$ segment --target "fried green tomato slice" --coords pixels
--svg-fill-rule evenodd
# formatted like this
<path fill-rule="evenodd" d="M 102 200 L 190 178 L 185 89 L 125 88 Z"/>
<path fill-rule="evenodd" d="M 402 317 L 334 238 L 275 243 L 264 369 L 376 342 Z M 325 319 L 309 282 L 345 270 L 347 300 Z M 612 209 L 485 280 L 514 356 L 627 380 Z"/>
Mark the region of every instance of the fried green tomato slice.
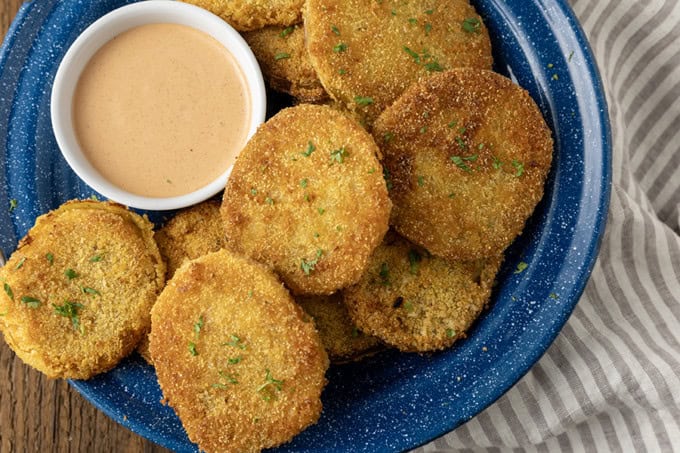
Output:
<path fill-rule="evenodd" d="M 544 182 L 551 166 L 553 147 L 551 134 L 538 107 L 526 91 L 501 75 L 485 70 L 457 69 L 439 74 L 412 86 L 378 118 L 373 132 L 382 149 L 391 198 L 394 204 L 391 222 L 400 233 L 435 255 L 451 259 L 473 260 L 500 254 L 522 231 L 526 221 L 543 195 Z"/>
<path fill-rule="evenodd" d="M 301 9 L 305 0 L 182 0 L 203 8 L 222 18 L 238 31 L 248 31 L 262 28 L 269 25 L 278 25 L 287 26 L 301 22 Z"/>
<path fill-rule="evenodd" d="M 244 148 L 234 166 L 223 197 L 222 211 L 228 247 L 272 267 L 295 294 L 330 294 L 359 280 L 374 248 L 378 246 L 387 230 L 391 205 L 377 155 L 378 149 L 371 136 L 354 121 L 327 106 L 301 105 L 282 110 L 262 126 Z"/>
<path fill-rule="evenodd" d="M 343 363 L 357 361 L 383 349 L 381 341 L 377 338 L 363 333 L 354 325 L 342 300 L 342 296 L 339 292 L 329 296 L 304 296 L 296 297 L 296 301 L 315 322 L 324 346 L 332 363 Z"/>
<path fill-rule="evenodd" d="M 492 64 L 491 46 L 487 30 L 474 8 L 465 0 L 431 0 L 424 2 L 388 0 L 308 0 L 303 10 L 308 49 L 312 63 L 323 85 L 331 97 L 343 103 L 351 110 L 361 114 L 368 125 L 408 87 L 415 82 L 443 70 L 456 67 L 471 67 L 490 69 Z"/>
<path fill-rule="evenodd" d="M 218 250 L 224 246 L 225 241 L 219 201 L 209 200 L 181 211 L 156 232 L 155 238 L 162 256 L 165 260 L 167 265 L 166 278 L 169 280 L 184 262 Z"/>
<path fill-rule="evenodd" d="M 152 310 L 152 327 L 150 337 L 150 350 L 164 397 L 177 413 L 190 439 L 204 451 L 235 452 L 249 452 L 277 446 L 290 440 L 298 433 L 318 420 L 322 407 L 320 395 L 324 386 L 328 359 L 313 322 L 293 300 L 284 286 L 266 266 L 223 249 L 186 263 L 178 270 L 162 292 Z"/>
<path fill-rule="evenodd" d="M 294 26 L 285 27 L 277 26 L 266 27 L 261 29 L 243 33 L 244 38 L 251 48 L 256 57 L 269 84 L 274 90 L 290 94 L 295 97 L 298 101 L 311 103 L 324 101 L 328 97 L 311 64 L 305 44 L 305 33 L 301 23 Z"/>
<path fill-rule="evenodd" d="M 89 201 L 69 201 L 57 209 L 36 219 L 35 225 L 20 242 L 18 248 L 0 271 L 0 277 L 4 290 L 0 295 L 0 327 L 8 344 L 24 362 L 52 378 L 87 379 L 112 368 L 135 348 L 150 326 L 150 310 L 164 283 L 165 267 L 153 237 L 153 224 L 117 203 Z"/>
<path fill-rule="evenodd" d="M 386 343 L 406 352 L 426 352 L 448 348 L 457 340 L 465 337 L 466 332 L 488 303 L 496 274 L 502 261 L 502 256 L 469 262 L 449 261 L 429 255 L 425 250 L 392 233 L 388 233 L 383 244 L 375 251 L 367 270 L 360 282 L 344 291 L 344 301 L 352 320 L 362 331 L 380 338 Z"/>

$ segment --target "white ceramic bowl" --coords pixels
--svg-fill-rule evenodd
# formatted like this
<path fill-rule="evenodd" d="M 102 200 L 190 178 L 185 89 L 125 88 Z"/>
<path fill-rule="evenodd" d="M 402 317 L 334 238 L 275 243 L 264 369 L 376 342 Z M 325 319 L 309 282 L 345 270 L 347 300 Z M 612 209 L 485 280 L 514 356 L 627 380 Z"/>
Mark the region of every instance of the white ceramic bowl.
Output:
<path fill-rule="evenodd" d="M 203 9 L 189 4 L 168 0 L 151 0 L 125 6 L 111 12 L 99 19 L 87 28 L 74 42 L 65 55 L 56 74 L 51 95 L 51 118 L 56 140 L 65 159 L 77 175 L 93 189 L 108 198 L 131 207 L 149 210 L 171 210 L 193 205 L 209 198 L 224 188 L 232 168 L 227 169 L 216 179 L 200 189 L 184 195 L 162 198 L 146 197 L 128 192 L 108 181 L 93 167 L 80 148 L 73 125 L 72 100 L 81 72 L 99 48 L 124 31 L 139 26 L 152 23 L 173 23 L 192 27 L 211 36 L 219 42 L 233 55 L 243 71 L 250 92 L 251 106 L 251 121 L 248 134 L 248 140 L 264 120 L 266 112 L 266 95 L 261 71 L 251 50 L 239 34 L 222 19 Z"/>

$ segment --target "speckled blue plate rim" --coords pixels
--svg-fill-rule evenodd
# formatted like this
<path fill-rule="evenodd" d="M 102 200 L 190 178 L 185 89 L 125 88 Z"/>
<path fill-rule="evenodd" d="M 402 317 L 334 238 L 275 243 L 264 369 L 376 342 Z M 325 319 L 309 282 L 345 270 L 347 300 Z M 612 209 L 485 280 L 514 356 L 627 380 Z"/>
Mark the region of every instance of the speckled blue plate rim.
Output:
<path fill-rule="evenodd" d="M 611 181 L 611 141 L 603 91 L 589 46 L 571 10 L 563 0 L 472 0 L 484 17 L 491 17 L 490 30 L 496 34 L 497 70 L 515 79 L 534 96 L 555 133 L 556 155 L 544 198 L 522 235 L 507 252 L 492 309 L 484 314 L 471 331 L 469 339 L 442 353 L 420 356 L 387 352 L 363 363 L 330 368 L 321 422 L 305 430 L 281 451 L 319 450 L 396 451 L 415 447 L 455 428 L 488 406 L 515 383 L 547 349 L 571 313 L 584 288 L 595 261 L 606 219 Z M 119 0 L 94 2 L 44 0 L 23 5 L 0 50 L 0 140 L 3 154 L 0 169 L 0 207 L 17 198 L 19 204 L 12 213 L 0 208 L 0 248 L 9 254 L 37 216 L 73 197 L 86 197 L 95 194 L 71 172 L 60 157 L 45 110 L 54 72 L 66 43 L 70 43 L 85 25 L 112 8 L 131 2 Z M 89 381 L 72 381 L 72 385 L 97 407 L 118 422 L 157 443 L 177 451 L 195 451 L 171 410 L 159 403 L 161 395 L 152 369 L 135 355 L 110 372 Z M 528 269 L 516 274 L 518 263 L 529 263 Z M 530 19 L 539 27 L 549 25 L 548 30 L 533 29 Z"/>

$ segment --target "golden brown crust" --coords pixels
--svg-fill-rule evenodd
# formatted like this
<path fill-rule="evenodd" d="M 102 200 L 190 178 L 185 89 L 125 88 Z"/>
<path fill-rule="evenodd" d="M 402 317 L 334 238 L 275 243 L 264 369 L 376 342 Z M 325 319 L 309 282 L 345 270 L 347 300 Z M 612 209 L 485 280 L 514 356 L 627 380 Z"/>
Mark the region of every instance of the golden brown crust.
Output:
<path fill-rule="evenodd" d="M 471 260 L 500 254 L 522 230 L 526 221 L 543 195 L 543 185 L 551 164 L 553 145 L 551 134 L 538 108 L 527 92 L 504 77 L 493 72 L 469 69 L 456 69 L 436 75 L 410 88 L 376 120 L 373 133 L 382 150 L 391 185 L 390 196 L 394 204 L 391 222 L 400 233 L 436 255 L 451 259 Z"/>
<path fill-rule="evenodd" d="M 209 200 L 181 211 L 156 232 L 155 238 L 160 252 L 167 264 L 166 278 L 169 280 L 184 262 L 218 250 L 223 247 L 225 242 L 223 226 L 220 211 L 220 202 L 213 200 Z"/>
<path fill-rule="evenodd" d="M 202 450 L 226 452 L 257 451 L 284 443 L 318 419 L 321 409 L 320 395 L 324 385 L 328 359 L 314 326 L 273 273 L 263 265 L 225 250 L 220 250 L 184 264 L 162 292 L 153 308 L 150 347 L 163 395 L 179 416 L 191 440 L 197 443 Z"/>
<path fill-rule="evenodd" d="M 367 270 L 360 282 L 344 291 L 344 300 L 353 321 L 363 331 L 376 336 L 403 351 L 412 352 L 422 352 L 438 350 L 450 347 L 458 338 L 464 338 L 466 332 L 488 302 L 495 277 L 502 261 L 502 256 L 471 262 L 451 262 L 429 255 L 425 251 L 393 233 L 388 233 L 383 244 L 375 251 Z"/>
<path fill-rule="evenodd" d="M 278 25 L 287 26 L 301 22 L 301 9 L 305 0 L 181 0 L 203 8 L 219 16 L 227 22 L 238 31 L 246 31 L 258 29 L 270 25 Z"/>
<path fill-rule="evenodd" d="M 359 360 L 376 352 L 383 349 L 382 344 L 378 338 L 363 333 L 353 324 L 339 292 L 329 296 L 301 296 L 296 298 L 296 302 L 314 319 L 322 341 L 331 361 L 335 363 L 342 363 Z"/>
<path fill-rule="evenodd" d="M 368 125 L 410 85 L 441 70 L 456 67 L 473 67 L 490 69 L 492 64 L 491 46 L 486 28 L 472 6 L 466 0 L 434 0 L 426 2 L 416 2 L 361 0 L 308 0 L 303 11 L 308 49 L 312 64 L 326 90 L 331 96 L 364 116 Z"/>
<path fill-rule="evenodd" d="M 280 112 L 261 127 L 240 154 L 227 185 L 223 199 L 222 210 L 228 246 L 272 267 L 295 294 L 329 294 L 359 279 L 373 250 L 380 242 L 387 229 L 391 204 L 376 154 L 378 150 L 371 136 L 352 120 L 326 106 L 300 105 Z"/>
<path fill-rule="evenodd" d="M 287 93 L 297 98 L 298 101 L 314 103 L 323 101 L 329 97 L 320 82 L 312 65 L 305 44 L 304 30 L 301 24 L 289 27 L 273 26 L 243 33 L 244 38 L 250 46 L 258 61 L 266 79 L 271 87 L 275 90 Z"/>
<path fill-rule="evenodd" d="M 22 360 L 50 377 L 86 379 L 113 367 L 136 347 L 150 324 L 150 309 L 164 283 L 165 266 L 153 238 L 153 224 L 119 204 L 88 201 L 69 201 L 58 209 L 37 218 L 35 225 L 20 242 L 18 248 L 0 272 L 5 291 L 0 295 L 0 326 L 7 342 Z"/>

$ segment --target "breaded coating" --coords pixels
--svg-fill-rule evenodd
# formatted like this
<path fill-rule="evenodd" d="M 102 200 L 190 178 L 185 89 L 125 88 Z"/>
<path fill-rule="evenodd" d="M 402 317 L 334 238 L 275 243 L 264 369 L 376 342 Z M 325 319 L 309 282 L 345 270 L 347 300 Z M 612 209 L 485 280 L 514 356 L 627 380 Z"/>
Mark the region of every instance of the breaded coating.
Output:
<path fill-rule="evenodd" d="M 344 302 L 354 323 L 365 332 L 377 336 L 387 343 L 405 352 L 425 352 L 449 348 L 457 339 L 465 337 L 465 333 L 489 301 L 494 279 L 502 261 L 502 255 L 487 259 L 467 262 L 459 261 L 448 261 L 430 255 L 424 250 L 393 233 L 388 233 L 383 244 L 377 249 L 372 257 L 367 271 L 359 283 L 344 291 Z"/>
<path fill-rule="evenodd" d="M 273 26 L 243 33 L 244 38 L 250 46 L 258 61 L 266 79 L 273 89 L 294 96 L 298 101 L 311 103 L 324 101 L 328 97 L 311 64 L 305 44 L 305 34 L 302 24 L 287 27 Z"/>
<path fill-rule="evenodd" d="M 269 25 L 276 25 L 287 26 L 301 22 L 301 10 L 305 0 L 181 0 L 203 8 L 219 16 L 238 31 L 247 31 L 259 29 Z"/>
<path fill-rule="evenodd" d="M 374 248 L 379 245 L 387 229 L 391 205 L 376 154 L 378 150 L 371 136 L 357 124 L 343 114 L 321 105 L 299 105 L 279 112 L 259 129 L 240 154 L 227 184 L 223 199 L 222 210 L 228 246 L 235 250 L 272 267 L 295 294 L 330 294 L 359 280 Z"/>
<path fill-rule="evenodd" d="M 492 64 L 491 46 L 487 30 L 480 17 L 467 0 L 430 0 L 422 2 L 359 0 L 308 0 L 303 10 L 308 49 L 312 63 L 323 85 L 332 98 L 344 103 L 351 110 L 361 114 L 368 125 L 410 85 L 440 71 L 456 67 L 471 67 L 490 69 Z"/>
<path fill-rule="evenodd" d="M 164 284 L 165 267 L 153 237 L 153 224 L 117 203 L 88 201 L 69 201 L 56 210 L 37 218 L 35 225 L 20 242 L 18 248 L 0 271 L 4 291 L 0 295 L 0 327 L 8 344 L 24 362 L 52 378 L 87 379 L 112 368 L 135 348 L 150 325 L 150 309 Z"/>
<path fill-rule="evenodd" d="M 218 250 L 224 246 L 225 241 L 222 220 L 220 214 L 220 202 L 213 200 L 209 200 L 181 211 L 156 232 L 155 237 L 156 242 L 167 267 L 166 280 L 171 279 L 175 272 L 184 262 Z M 137 351 L 148 363 L 152 364 L 149 348 L 148 331 L 138 346 Z"/>
<path fill-rule="evenodd" d="M 171 279 L 175 272 L 184 262 L 218 250 L 224 246 L 225 240 L 219 201 L 209 200 L 181 211 L 156 232 L 155 238 L 162 256 L 165 260 L 167 265 L 166 279 Z"/>
<path fill-rule="evenodd" d="M 551 133 L 538 107 L 526 91 L 501 75 L 488 71 L 468 69 L 457 69 L 435 75 L 413 86 L 378 118 L 373 133 L 382 149 L 391 198 L 394 204 L 391 222 L 400 233 L 435 255 L 451 259 L 470 260 L 499 255 L 520 234 L 526 221 L 543 195 L 543 186 L 551 164 L 553 148 Z"/>
<path fill-rule="evenodd" d="M 223 249 L 184 264 L 168 283 L 152 309 L 152 328 L 150 336 L 150 349 L 163 395 L 178 415 L 190 439 L 203 450 L 210 452 L 252 452 L 282 444 L 318 420 L 322 407 L 320 395 L 324 386 L 328 359 L 313 322 L 292 299 L 289 293 L 273 273 L 263 265 Z"/>
<path fill-rule="evenodd" d="M 378 338 L 363 333 L 354 325 L 343 302 L 341 292 L 328 296 L 299 296 L 294 299 L 314 320 L 327 353 L 332 363 L 344 363 L 359 360 L 383 349 L 382 344 Z"/>

